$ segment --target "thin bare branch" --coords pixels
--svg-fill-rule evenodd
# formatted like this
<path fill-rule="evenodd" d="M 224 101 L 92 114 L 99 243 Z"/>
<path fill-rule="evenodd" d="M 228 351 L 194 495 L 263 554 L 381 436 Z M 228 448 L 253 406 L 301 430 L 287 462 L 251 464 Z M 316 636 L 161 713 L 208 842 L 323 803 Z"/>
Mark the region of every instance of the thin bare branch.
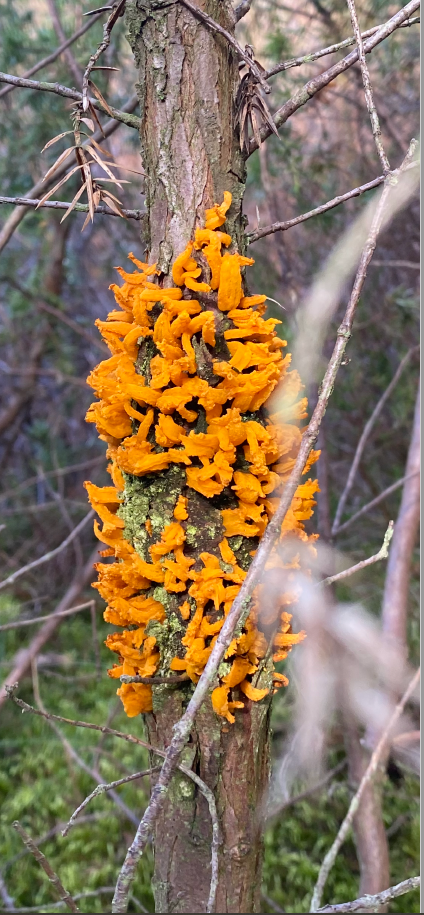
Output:
<path fill-rule="evenodd" d="M 316 52 L 312 52 L 277 64 L 266 72 L 267 79 L 277 74 L 302 65 L 311 63 L 323 57 L 337 52 L 355 44 L 356 40 L 354 35 L 342 41 L 326 47 Z M 377 25 L 361 33 L 363 39 L 373 36 L 383 25 Z M 415 24 L 420 24 L 420 16 L 409 19 L 401 24 L 400 28 L 407 28 Z"/>
<path fill-rule="evenodd" d="M 41 481 L 41 479 L 52 477 L 62 477 L 80 470 L 91 468 L 104 463 L 104 456 L 100 456 L 82 462 L 64 467 L 60 467 L 54 470 L 47 471 L 43 471 L 42 476 L 40 473 L 28 479 L 13 489 L 0 494 L 0 500 L 4 500 L 12 497 L 26 488 Z"/>
<path fill-rule="evenodd" d="M 80 814 L 86 807 L 91 800 L 98 796 L 114 789 L 122 785 L 144 777 L 151 774 L 160 769 L 160 765 L 124 777 L 110 783 L 103 783 L 98 785 L 91 794 L 87 796 L 84 800 L 76 809 L 65 826 L 62 831 L 62 836 L 66 837 Z"/>
<path fill-rule="evenodd" d="M 0 590 L 11 585 L 21 576 L 27 572 L 49 561 L 61 552 L 79 535 L 80 531 L 84 528 L 94 515 L 94 511 L 90 510 L 82 520 L 59 546 L 52 550 L 18 570 L 6 579 L 0 583 Z"/>
<path fill-rule="evenodd" d="M 83 97 L 81 92 L 62 85 L 58 83 L 54 83 L 27 79 L 2 72 L 0 72 L 0 82 L 4 82 L 15 87 L 24 88 L 40 91 L 51 92 L 63 97 L 76 101 L 81 102 Z M 140 118 L 123 110 L 116 109 L 112 106 L 105 107 L 101 102 L 95 99 L 90 99 L 90 103 L 94 108 L 103 113 L 109 112 L 113 119 L 130 127 L 137 129 L 140 127 Z"/>
<path fill-rule="evenodd" d="M 322 214 L 336 207 L 350 199 L 360 196 L 364 193 L 374 189 L 384 183 L 384 174 L 373 180 L 346 193 L 338 196 L 312 210 L 286 221 L 272 224 L 247 235 L 247 240 L 248 244 L 252 244 L 262 238 L 279 231 L 285 231 L 309 219 Z"/>
<path fill-rule="evenodd" d="M 383 559 L 387 559 L 389 554 L 389 545 L 393 535 L 394 529 L 394 522 L 390 521 L 384 537 L 383 543 L 381 549 L 373 556 L 361 561 L 347 569 L 340 572 L 321 581 L 320 584 L 327 586 L 347 578 L 359 571 Z"/>
<path fill-rule="evenodd" d="M 347 56 L 327 70 L 310 80 L 293 95 L 274 115 L 274 122 L 278 129 L 298 110 L 337 77 L 356 63 L 359 55 L 356 48 Z M 404 23 L 418 8 L 421 0 L 409 0 L 411 1 L 383 25 L 378 30 L 375 34 L 365 41 L 364 46 L 365 53 L 369 53 L 380 43 L 388 37 Z M 263 126 L 260 131 L 262 141 L 266 139 L 272 132 L 269 127 Z M 250 144 L 250 155 L 259 147 L 254 137 Z"/>
<path fill-rule="evenodd" d="M 375 249 L 377 237 L 382 225 L 388 198 L 402 171 L 409 163 L 417 144 L 413 141 L 399 172 L 391 174 L 385 185 L 373 218 L 367 240 L 362 253 L 354 284 L 344 318 L 337 335 L 337 340 L 321 386 L 319 399 L 308 428 L 303 437 L 296 462 L 274 515 L 267 528 L 246 577 L 218 636 L 207 663 L 185 712 L 174 728 L 174 734 L 167 751 L 161 772 L 151 795 L 150 803 L 141 821 L 133 842 L 128 851 L 118 879 L 111 912 L 126 912 L 128 903 L 128 894 L 134 878 L 137 864 L 147 844 L 154 824 L 164 803 L 168 787 L 182 750 L 189 736 L 195 718 L 215 681 L 217 671 L 236 629 L 249 613 L 252 593 L 264 570 L 267 559 L 277 537 L 298 485 L 310 451 L 317 438 L 321 422 L 326 410 L 351 332 L 353 320 L 365 280 L 367 267 Z"/>
<path fill-rule="evenodd" d="M 270 820 L 279 815 L 284 811 L 306 798 L 322 790 L 331 780 L 336 775 L 345 769 L 347 764 L 347 759 L 344 759 L 333 768 L 326 773 L 318 782 L 303 791 L 280 804 L 276 803 L 271 799 L 267 814 L 267 818 Z"/>
<path fill-rule="evenodd" d="M 236 23 L 240 21 L 250 10 L 252 4 L 252 0 L 241 0 L 234 10 L 234 14 Z"/>
<path fill-rule="evenodd" d="M 419 349 L 419 344 L 409 350 L 402 359 L 392 379 L 376 405 L 369 419 L 366 424 L 359 440 L 356 450 L 349 472 L 345 487 L 339 499 L 332 529 L 332 536 L 336 535 L 340 527 L 340 523 L 343 511 L 346 503 L 347 497 L 353 485 L 358 469 L 367 441 L 376 422 L 381 413 L 386 402 L 396 386 L 402 374 L 412 355 L 416 353 Z"/>
<path fill-rule="evenodd" d="M 380 907 L 397 898 L 411 891 L 420 887 L 420 877 L 416 876 L 405 880 L 375 895 L 367 895 L 350 902 L 326 906 L 317 910 L 320 913 L 349 913 L 360 912 L 366 910 L 376 911 L 381 910 Z"/>
<path fill-rule="evenodd" d="M 66 39 L 62 26 L 55 0 L 46 0 L 53 27 L 60 42 L 65 43 Z M 82 76 L 82 71 L 73 54 L 69 47 L 64 52 L 65 59 L 75 81 L 77 86 L 80 84 Z"/>
<path fill-rule="evenodd" d="M 402 714 L 407 703 L 417 688 L 420 677 L 420 669 L 414 675 L 400 701 L 397 705 L 372 755 L 368 766 L 356 793 L 352 799 L 347 813 L 341 825 L 337 835 L 321 866 L 312 897 L 310 912 L 315 913 L 320 911 L 319 907 L 328 876 L 336 859 L 338 852 L 349 832 L 365 789 L 375 776 L 378 770 L 381 758 L 396 724 Z"/>
<path fill-rule="evenodd" d="M 109 727 L 79 720 L 70 719 L 50 713 L 43 709 L 34 707 L 20 699 L 15 694 L 19 684 L 15 683 L 13 685 L 5 684 L 5 694 L 10 699 L 24 712 L 29 712 L 44 718 L 48 721 L 65 723 L 75 727 L 79 727 L 97 731 L 103 734 L 116 737 L 145 748 L 155 755 L 166 759 L 166 752 L 159 749 L 141 739 Z M 203 794 L 208 804 L 212 825 L 211 864 L 211 885 L 207 912 L 213 912 L 218 880 L 218 852 L 220 841 L 220 834 L 219 823 L 214 794 L 198 775 L 185 766 L 177 763 L 176 768 L 195 783 Z"/>
<path fill-rule="evenodd" d="M 123 15 L 125 6 L 126 0 L 120 0 L 112 6 L 112 10 L 103 28 L 103 39 L 95 51 L 91 56 L 83 75 L 82 86 L 82 102 L 83 110 L 87 111 L 89 104 L 88 94 L 90 86 L 90 75 L 101 54 L 106 50 L 110 43 L 112 30 L 118 19 Z"/>
<path fill-rule="evenodd" d="M 95 15 L 70 37 L 59 46 L 49 55 L 37 63 L 22 74 L 22 78 L 29 78 L 37 72 L 52 63 L 68 48 L 79 38 L 88 31 L 97 20 L 104 14 L 100 11 L 96 11 Z M 9 85 L 0 91 L 0 98 L 4 97 L 9 93 L 14 91 L 15 86 Z"/>
<path fill-rule="evenodd" d="M 58 210 L 66 210 L 72 205 L 68 202 L 60 201 L 46 201 L 42 204 L 39 199 L 34 199 L 23 197 L 0 197 L 0 204 L 17 205 L 21 205 L 33 208 L 48 208 Z M 121 216 L 121 214 L 113 211 L 106 206 L 100 205 L 94 209 L 95 214 L 113 216 Z M 143 214 L 141 210 L 136 210 L 122 209 L 121 212 L 125 217 L 140 220 Z M 76 203 L 73 207 L 74 212 L 86 213 L 89 212 L 89 207 L 85 204 Z"/>
<path fill-rule="evenodd" d="M 390 170 L 390 164 L 382 142 L 380 122 L 376 108 L 368 66 L 366 61 L 364 45 L 359 25 L 355 4 L 355 0 L 346 0 L 350 15 L 358 52 L 364 90 L 365 98 L 370 118 L 372 131 L 377 150 L 383 169 L 385 176 Z"/>
<path fill-rule="evenodd" d="M 391 494 L 403 485 L 410 477 L 416 475 L 414 474 L 403 477 L 387 488 L 376 497 L 365 505 L 353 515 L 348 520 L 338 527 L 334 535 L 335 536 L 339 535 L 342 532 L 361 516 L 367 513 L 375 507 L 382 501 Z"/>
<path fill-rule="evenodd" d="M 19 835 L 29 851 L 40 865 L 46 874 L 50 882 L 58 894 L 60 899 L 65 903 L 69 910 L 76 913 L 80 911 L 73 899 L 64 887 L 60 879 L 54 871 L 44 854 L 40 851 L 26 831 L 17 820 L 12 825 Z"/>
<path fill-rule="evenodd" d="M 189 0 L 179 0 L 186 8 L 190 10 L 193 15 L 200 19 L 212 30 L 223 36 L 250 70 L 267 94 L 271 91 L 263 75 L 252 58 L 245 52 L 235 38 L 224 28 L 216 22 L 202 10 Z"/>
<path fill-rule="evenodd" d="M 0 252 L 3 250 L 11 238 L 22 220 L 30 209 L 28 207 L 18 206 L 7 219 L 0 233 Z M 90 140 L 101 143 L 108 137 L 112 135 L 119 127 L 121 123 L 113 118 L 106 122 L 102 130 L 97 130 Z M 28 192 L 29 198 L 34 198 L 45 191 L 50 182 L 46 185 L 43 179 L 35 184 Z M 121 111 L 130 113 L 139 105 L 139 98 L 134 94 L 123 107 Z M 56 172 L 55 179 L 59 178 L 67 172 L 66 164 Z"/>
<path fill-rule="evenodd" d="M 40 623 L 51 618 L 53 614 L 49 614 L 26 620 L 22 620 L 0 625 L 0 632 L 8 631 L 13 629 L 22 628 Z M 58 617 L 62 618 L 73 615 L 85 609 L 95 607 L 95 601 L 93 600 L 71 608 L 67 609 L 56 615 L 56 619 Z"/>

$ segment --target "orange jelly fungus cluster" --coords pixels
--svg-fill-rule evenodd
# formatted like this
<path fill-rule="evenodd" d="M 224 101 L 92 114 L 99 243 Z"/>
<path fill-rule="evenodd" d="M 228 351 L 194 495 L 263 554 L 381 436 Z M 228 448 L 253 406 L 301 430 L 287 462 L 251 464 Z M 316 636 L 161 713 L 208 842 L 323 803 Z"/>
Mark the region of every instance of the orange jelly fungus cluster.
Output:
<path fill-rule="evenodd" d="M 104 620 L 124 629 L 107 637 L 106 645 L 119 656 L 119 664 L 108 673 L 115 678 L 125 675 L 154 676 L 163 661 L 149 622 L 162 623 L 167 619 L 164 605 L 154 597 L 158 587 L 179 596 L 178 612 L 183 632 L 179 654 L 168 663 L 171 671 L 185 672 L 195 684 L 202 673 L 219 632 L 246 575 L 235 554 L 244 538 L 261 538 L 276 507 L 281 488 L 293 468 L 302 435 L 297 425 L 306 415 L 306 398 L 298 399 L 302 384 L 296 372 L 289 372 L 290 356 L 282 357 L 281 350 L 286 344 L 275 335 L 276 319 L 264 320 L 265 295 L 244 296 L 241 268 L 254 260 L 227 251 L 233 239 L 221 230 L 232 196 L 226 191 L 223 203 L 206 211 L 205 227 L 195 231 L 195 238 L 177 258 L 172 269 L 173 287 L 161 288 L 155 281 L 156 265 L 148 265 L 129 255 L 138 270 L 128 274 L 118 267 L 124 286 L 112 285 L 118 308 L 96 324 L 113 355 L 95 368 L 87 381 L 100 399 L 89 408 L 87 420 L 95 423 L 101 439 L 106 440 L 112 486 L 101 487 L 85 483 L 90 501 L 102 521 L 102 528 L 95 522 L 95 535 L 108 547 L 101 555 L 116 558 L 112 564 L 97 563 L 98 582 L 94 585 L 108 604 Z M 288 591 L 269 607 L 260 608 L 260 593 L 256 593 L 242 629 L 229 646 L 212 699 L 214 711 L 233 723 L 233 710 L 243 706 L 242 696 L 258 702 L 270 691 L 253 685 L 262 660 L 269 656 L 267 639 L 259 626 L 272 633 L 270 649 L 275 662 L 283 659 L 305 633 L 293 634 L 287 609 L 297 597 Z M 178 463 L 185 473 L 184 495 L 176 496 L 172 522 L 165 525 L 158 541 L 149 518 L 145 521 L 149 557 L 147 562 L 125 537 L 125 523 L 120 514 L 127 480 L 165 471 Z M 209 501 L 224 491 L 235 494 L 221 512 L 224 535 L 215 553 L 187 554 L 188 495 L 192 489 Z M 302 523 L 312 515 L 317 482 L 309 480 L 299 486 L 282 528 L 280 543 L 288 536 L 311 542 Z M 123 683 L 118 690 L 128 716 L 152 710 L 152 686 L 144 683 Z M 150 339 L 149 381 L 135 370 L 139 347 Z M 298 557 L 285 565 L 276 548 L 267 568 L 298 568 Z M 277 386 L 276 413 L 255 418 Z M 199 377 L 198 352 L 209 357 L 210 379 Z M 274 688 L 288 683 L 284 675 L 274 672 Z M 208 264 L 208 282 L 202 281 L 199 263 Z M 221 359 L 213 356 L 219 335 Z M 310 458 L 307 469 L 318 457 L 317 451 Z M 206 431 L 197 431 L 200 418 Z"/>

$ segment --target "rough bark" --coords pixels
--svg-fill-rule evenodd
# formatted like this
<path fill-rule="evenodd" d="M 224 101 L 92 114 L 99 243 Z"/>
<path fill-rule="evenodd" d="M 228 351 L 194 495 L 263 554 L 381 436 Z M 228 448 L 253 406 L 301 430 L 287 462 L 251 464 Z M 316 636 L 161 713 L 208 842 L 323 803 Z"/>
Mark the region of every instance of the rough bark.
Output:
<path fill-rule="evenodd" d="M 138 71 L 138 89 L 141 108 L 141 154 L 146 177 L 146 213 L 143 223 L 143 237 L 150 262 L 158 262 L 160 284 L 171 285 L 170 268 L 204 218 L 205 209 L 222 200 L 224 191 L 231 191 L 233 200 L 224 229 L 233 236 L 233 250 L 241 250 L 244 242 L 242 205 L 245 171 L 234 126 L 234 100 L 239 80 L 237 60 L 224 39 L 212 33 L 182 5 L 171 0 L 132 0 L 125 11 L 129 38 Z M 215 793 L 221 830 L 217 912 L 260 912 L 260 884 L 262 852 L 258 811 L 269 776 L 269 703 L 246 703 L 233 726 L 214 714 L 211 705 L 205 702 L 184 758 Z M 211 824 L 207 804 L 195 786 L 176 776 L 154 834 L 155 862 L 154 885 L 156 912 L 206 912 L 211 875 Z M 141 555 L 148 551 L 144 523 L 148 517 L 155 535 L 170 521 L 179 492 L 188 496 L 187 551 L 194 559 L 204 550 L 219 556 L 218 545 L 223 537 L 220 503 L 229 504 L 234 497 L 230 490 L 216 502 L 184 488 L 185 474 L 175 465 L 149 483 L 133 478 L 126 483 L 125 534 Z M 153 712 L 146 717 L 150 743 L 161 748 L 166 747 L 193 686 L 153 688 Z M 178 597 L 156 588 L 155 597 L 164 604 L 168 620 L 153 630 L 161 650 L 161 668 L 178 652 L 182 633 L 177 614 Z M 235 19 L 230 0 L 199 0 L 198 6 L 229 30 L 234 30 Z M 198 375 L 213 384 L 212 359 L 207 347 L 200 344 L 196 353 Z M 232 547 L 242 568 L 246 568 L 257 542 L 239 537 Z M 150 343 L 141 347 L 136 368 L 148 379 L 154 348 Z M 217 312 L 217 345 L 222 337 L 222 358 L 226 358 L 222 316 Z M 269 677 L 266 664 L 263 677 Z"/>

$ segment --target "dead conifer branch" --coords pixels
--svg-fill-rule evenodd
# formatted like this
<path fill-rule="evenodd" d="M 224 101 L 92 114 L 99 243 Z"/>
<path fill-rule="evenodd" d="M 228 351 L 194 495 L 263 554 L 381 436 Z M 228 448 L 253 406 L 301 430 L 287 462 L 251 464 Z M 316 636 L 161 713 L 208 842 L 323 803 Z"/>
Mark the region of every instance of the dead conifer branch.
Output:
<path fill-rule="evenodd" d="M 63 829 L 61 833 L 63 837 L 66 837 L 79 815 L 86 807 L 92 799 L 102 794 L 112 790 L 122 785 L 144 777 L 153 773 L 161 767 L 156 766 L 124 777 L 112 782 L 99 784 L 84 800 L 76 809 Z"/>
<path fill-rule="evenodd" d="M 298 110 L 330 83 L 356 63 L 359 58 L 358 50 L 356 48 L 340 61 L 327 70 L 310 80 L 303 86 L 286 102 L 277 111 L 274 115 L 274 123 L 279 128 Z M 420 7 L 420 0 L 409 0 L 411 1 L 383 25 L 378 30 L 375 34 L 366 40 L 364 44 L 364 52 L 369 53 L 380 43 L 387 38 L 403 24 Z M 267 127 L 262 127 L 261 132 L 262 141 L 268 137 L 272 131 Z M 251 139 L 249 153 L 250 155 L 258 148 L 256 140 Z"/>
<path fill-rule="evenodd" d="M 26 206 L 32 208 L 48 208 L 58 210 L 68 210 L 72 204 L 64 201 L 55 201 L 47 200 L 41 203 L 41 199 L 34 199 L 23 197 L 0 197 L 0 204 L 4 204 L 20 206 Z M 119 217 L 121 214 L 113 211 L 106 206 L 98 205 L 94 210 L 94 214 Z M 132 210 L 122 208 L 121 212 L 127 218 L 140 220 L 143 214 L 141 210 Z M 72 206 L 74 211 L 86 214 L 89 212 L 89 206 L 85 204 L 76 203 Z"/>
<path fill-rule="evenodd" d="M 44 854 L 40 851 L 26 831 L 17 820 L 12 825 L 20 836 L 26 847 L 40 865 L 46 874 L 50 882 L 58 894 L 61 901 L 65 903 L 69 910 L 73 912 L 80 912 L 73 899 L 64 887 L 59 878 L 52 868 Z"/>
<path fill-rule="evenodd" d="M 386 747 L 393 730 L 405 707 L 418 685 L 420 677 L 420 670 L 418 669 L 411 680 L 404 694 L 395 709 L 371 757 L 369 764 L 358 788 L 351 802 L 347 813 L 341 825 L 337 835 L 321 866 L 319 874 L 312 897 L 310 912 L 315 913 L 320 911 L 319 907 L 328 876 L 336 859 L 339 850 L 349 832 L 365 789 L 377 773 L 382 755 Z"/>
<path fill-rule="evenodd" d="M 380 907 L 397 898 L 411 891 L 420 887 L 420 876 L 409 878 L 375 895 L 366 895 L 353 901 L 334 905 L 328 905 L 322 908 L 318 909 L 319 913 L 334 913 L 347 913 L 360 912 L 365 910 L 378 911 Z"/>
<path fill-rule="evenodd" d="M 83 97 L 81 92 L 62 85 L 58 83 L 31 80 L 23 77 L 18 77 L 0 71 L 0 82 L 4 82 L 15 87 L 31 89 L 39 91 L 51 92 L 74 101 L 81 102 Z M 94 108 L 102 113 L 109 113 L 111 117 L 118 122 L 123 123 L 138 130 L 140 126 L 140 118 L 134 115 L 110 106 L 105 107 L 103 103 L 95 99 L 91 99 L 90 103 Z"/>
<path fill-rule="evenodd" d="M 267 83 L 261 71 L 252 57 L 247 53 L 242 48 L 235 38 L 224 28 L 216 22 L 207 14 L 188 0 L 179 0 L 180 3 L 190 10 L 193 15 L 200 19 L 212 30 L 223 36 L 246 65 L 267 94 L 271 91 L 270 87 Z"/>
<path fill-rule="evenodd" d="M 350 199 L 360 196 L 368 191 L 372 190 L 381 185 L 385 181 L 384 174 L 363 185 L 359 186 L 344 194 L 336 197 L 317 207 L 312 210 L 286 221 L 272 224 L 247 235 L 247 240 L 248 244 L 252 244 L 262 238 L 279 231 L 285 231 L 309 219 L 322 214 L 340 205 Z"/>
<path fill-rule="evenodd" d="M 377 150 L 383 169 L 385 176 L 390 170 L 390 164 L 382 143 L 380 122 L 376 108 L 368 66 L 366 61 L 364 45 L 359 26 L 355 3 L 355 0 L 347 0 L 351 20 L 358 52 L 364 89 L 365 98 L 370 118 L 372 131 Z"/>
<path fill-rule="evenodd" d="M 313 52 L 281 62 L 268 70 L 265 77 L 267 79 L 281 72 L 284 72 L 292 68 L 311 63 L 325 56 L 328 56 L 355 44 L 356 38 L 352 36 L 342 41 Z M 374 35 L 383 25 L 377 25 L 361 33 L 362 40 L 368 38 Z M 399 28 L 408 28 L 413 25 L 420 23 L 420 16 L 412 17 L 401 24 Z"/>
<path fill-rule="evenodd" d="M 406 481 L 417 474 L 406 475 L 387 488 L 371 501 L 367 503 L 346 521 L 338 527 L 334 534 L 335 537 L 342 532 L 361 516 L 372 510 L 373 508 L 403 485 Z"/>
<path fill-rule="evenodd" d="M 82 106 L 84 112 L 88 110 L 89 104 L 88 94 L 90 86 L 90 75 L 101 54 L 106 50 L 110 43 L 112 29 L 117 21 L 123 14 L 125 6 L 126 0 L 120 0 L 112 7 L 112 11 L 103 27 L 103 39 L 91 57 L 86 68 L 83 76 L 82 89 Z M 92 86 L 94 92 L 95 87 Z"/>
<path fill-rule="evenodd" d="M 376 554 L 360 562 L 341 572 L 322 580 L 320 584 L 327 586 L 345 579 L 368 566 L 388 557 L 389 545 L 393 535 L 394 529 L 394 522 L 390 521 L 384 537 L 382 546 Z"/>
<path fill-rule="evenodd" d="M 359 440 L 349 472 L 347 481 L 338 503 L 331 534 L 336 535 L 340 527 L 340 521 L 346 503 L 347 497 L 353 485 L 358 469 L 366 443 L 377 420 L 387 400 L 396 386 L 411 356 L 419 350 L 419 345 L 410 349 L 402 359 L 392 379 L 380 398 L 364 428 Z"/>
<path fill-rule="evenodd" d="M 61 552 L 73 541 L 92 518 L 95 512 L 91 509 L 82 520 L 59 546 L 18 570 L 6 579 L 0 582 L 0 590 L 12 584 L 21 576 L 27 572 L 49 561 Z"/>

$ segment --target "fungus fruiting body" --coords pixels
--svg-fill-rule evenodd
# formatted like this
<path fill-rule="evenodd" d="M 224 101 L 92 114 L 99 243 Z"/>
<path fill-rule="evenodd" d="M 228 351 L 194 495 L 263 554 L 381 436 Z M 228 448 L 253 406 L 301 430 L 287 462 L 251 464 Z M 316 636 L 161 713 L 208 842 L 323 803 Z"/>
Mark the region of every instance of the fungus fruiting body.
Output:
<path fill-rule="evenodd" d="M 88 409 L 87 421 L 95 423 L 101 439 L 107 442 L 108 469 L 114 485 L 99 487 L 86 483 L 89 498 L 103 525 L 95 524 L 95 534 L 107 547 L 101 555 L 115 560 L 97 563 L 97 588 L 107 604 L 104 620 L 123 629 L 108 636 L 106 645 L 119 656 L 109 676 L 136 675 L 146 677 L 183 671 L 194 684 L 198 681 L 280 495 L 294 464 L 301 439 L 299 423 L 307 415 L 301 380 L 281 351 L 287 344 L 276 335 L 277 320 L 264 317 L 266 296 L 245 294 L 242 269 L 254 261 L 231 251 L 232 237 L 221 230 L 232 196 L 226 191 L 223 203 L 206 211 L 205 225 L 173 263 L 172 286 L 159 285 L 157 269 L 129 255 L 138 270 L 130 274 L 118 268 L 124 285 L 112 285 L 118 307 L 97 325 L 112 355 L 95 368 L 87 379 L 99 399 Z M 281 594 L 261 602 L 261 584 L 253 595 L 246 619 L 227 650 L 211 700 L 216 713 L 230 721 L 247 700 L 258 701 L 288 680 L 275 671 L 269 687 L 256 686 L 265 663 L 281 661 L 305 633 L 292 633 L 290 606 L 296 602 L 296 589 L 290 590 L 290 575 L 299 565 L 298 555 L 288 560 L 281 548 L 290 536 L 313 550 L 314 535 L 307 535 L 303 524 L 312 514 L 317 481 L 308 479 L 298 487 L 267 568 L 271 574 L 285 569 Z M 117 689 L 129 717 L 152 710 L 152 685 L 125 682 Z M 312 451 L 305 473 L 319 456 Z M 166 500 L 166 511 L 156 510 L 161 498 Z M 203 519 L 206 529 L 199 532 L 199 517 Z M 166 649 L 166 632 L 174 633 Z"/>

